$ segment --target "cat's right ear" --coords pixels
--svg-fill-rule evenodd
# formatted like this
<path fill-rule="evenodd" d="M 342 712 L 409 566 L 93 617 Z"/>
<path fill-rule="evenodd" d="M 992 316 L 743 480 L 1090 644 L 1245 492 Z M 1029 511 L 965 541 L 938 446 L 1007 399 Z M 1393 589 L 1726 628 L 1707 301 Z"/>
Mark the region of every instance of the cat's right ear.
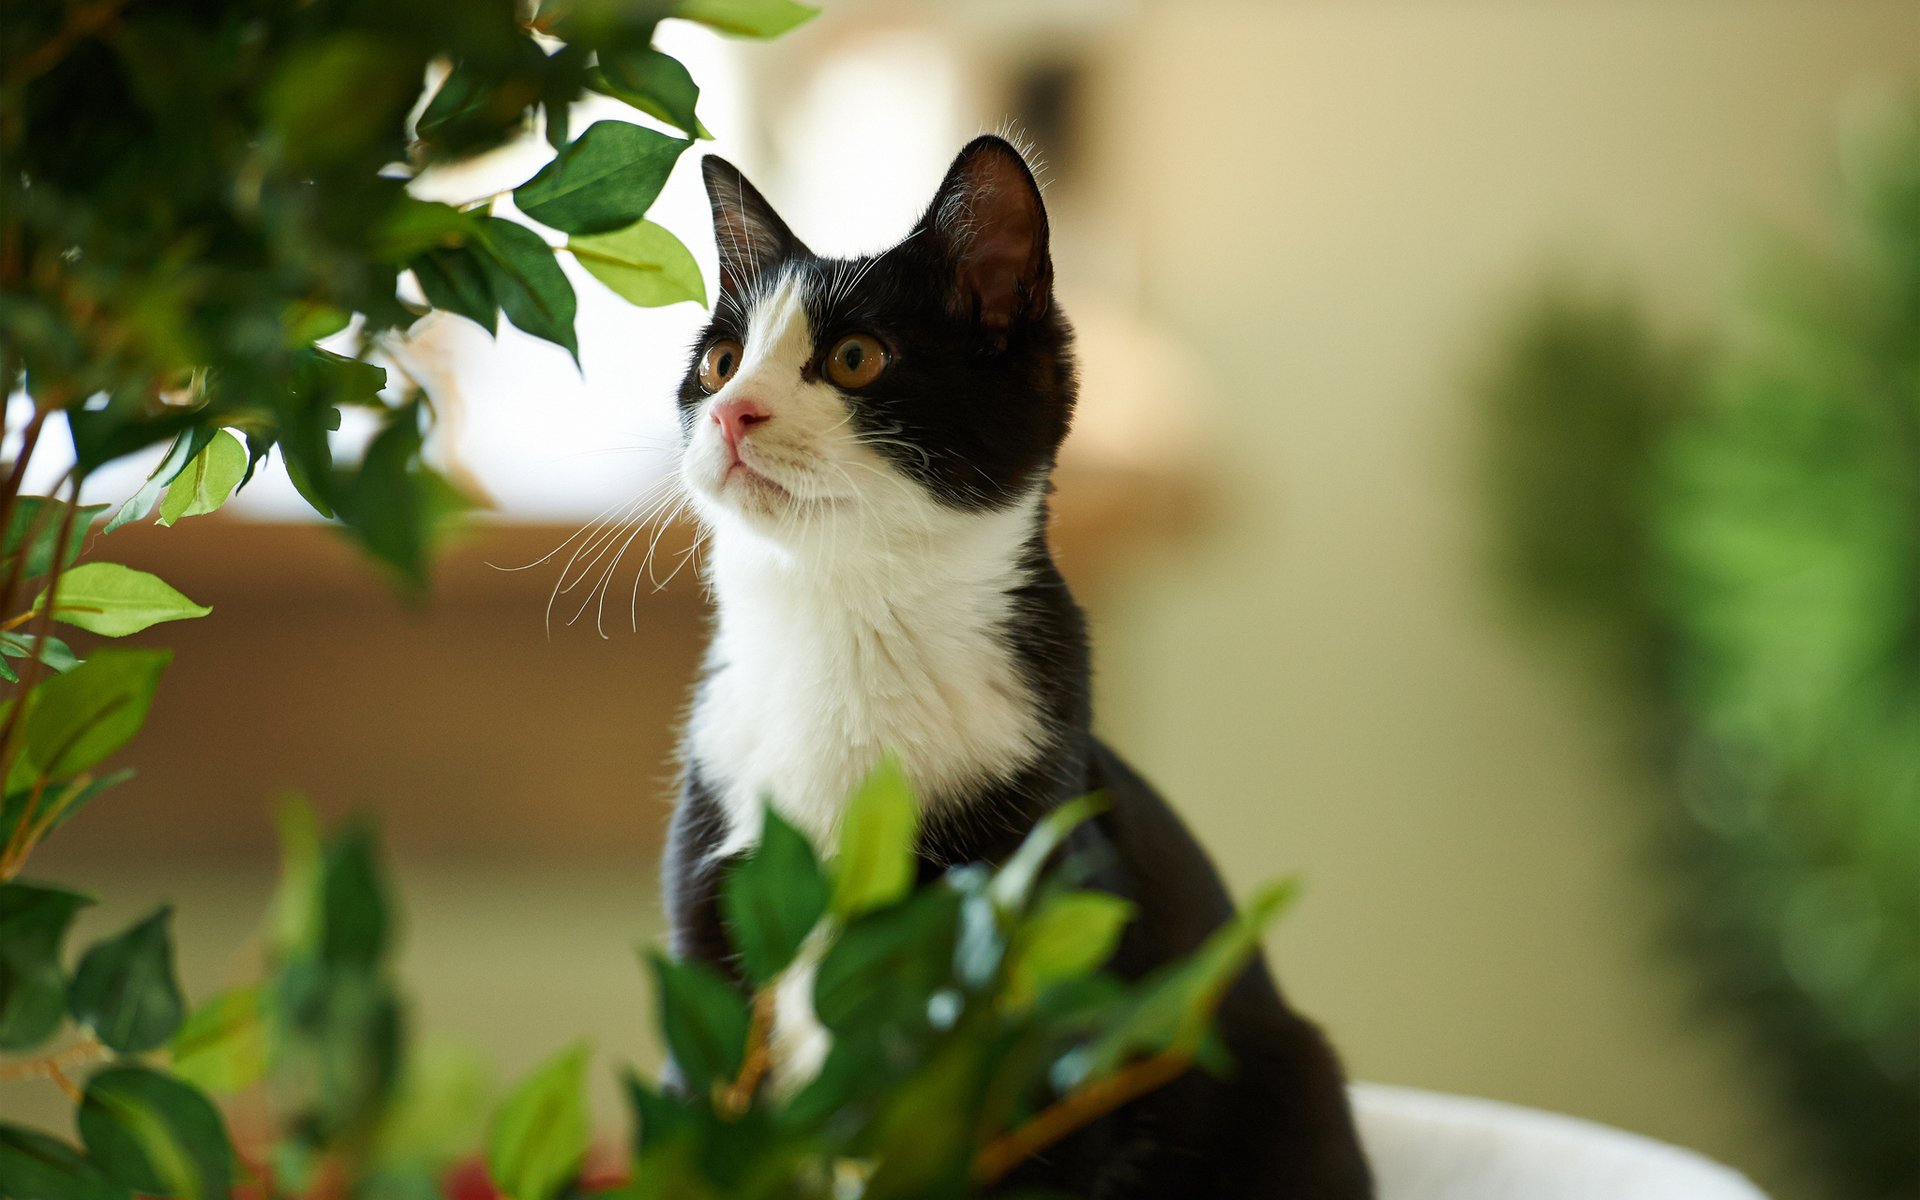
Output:
<path fill-rule="evenodd" d="M 722 291 L 739 295 L 750 291 L 760 273 L 794 256 L 809 253 L 757 189 L 733 165 L 713 154 L 702 160 L 702 173 L 710 203 L 719 258 Z"/>

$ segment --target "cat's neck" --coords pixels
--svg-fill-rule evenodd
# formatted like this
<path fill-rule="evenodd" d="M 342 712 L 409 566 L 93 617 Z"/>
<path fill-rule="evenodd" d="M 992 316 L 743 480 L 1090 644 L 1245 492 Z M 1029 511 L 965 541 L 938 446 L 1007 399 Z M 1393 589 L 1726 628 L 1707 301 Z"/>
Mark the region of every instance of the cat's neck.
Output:
<path fill-rule="evenodd" d="M 937 527 L 831 547 L 781 545 L 743 529 L 716 528 L 708 575 L 719 610 L 707 679 L 696 702 L 688 740 L 694 764 L 722 795 L 730 814 L 729 851 L 757 840 L 759 798 L 770 793 L 785 815 L 823 842 L 832 837 L 843 800 L 885 752 L 895 754 L 929 803 L 962 797 L 1031 763 L 1050 738 L 1017 644 L 1020 595 L 1032 580 L 1034 538 L 1043 512 L 1037 490 L 1012 507 L 988 513 L 957 514 Z"/>

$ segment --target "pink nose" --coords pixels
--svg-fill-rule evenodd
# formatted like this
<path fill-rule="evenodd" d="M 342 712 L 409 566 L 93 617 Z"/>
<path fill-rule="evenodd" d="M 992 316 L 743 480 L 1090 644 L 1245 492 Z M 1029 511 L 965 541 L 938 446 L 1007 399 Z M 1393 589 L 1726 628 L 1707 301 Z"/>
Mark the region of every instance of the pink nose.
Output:
<path fill-rule="evenodd" d="M 720 429 L 730 447 L 736 447 L 751 427 L 770 420 L 772 414 L 756 400 L 744 398 L 732 398 L 714 405 L 711 411 L 711 418 Z"/>

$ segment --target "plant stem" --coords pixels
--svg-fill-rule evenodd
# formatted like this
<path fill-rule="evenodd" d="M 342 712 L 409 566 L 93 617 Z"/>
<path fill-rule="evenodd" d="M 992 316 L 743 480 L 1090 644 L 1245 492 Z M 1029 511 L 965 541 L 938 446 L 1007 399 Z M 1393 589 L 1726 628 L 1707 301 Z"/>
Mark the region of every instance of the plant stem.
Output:
<path fill-rule="evenodd" d="M 49 1079 L 75 1102 L 82 1100 L 83 1092 L 65 1071 L 65 1067 L 99 1060 L 106 1057 L 106 1048 L 90 1033 L 82 1036 L 80 1040 L 53 1053 L 37 1058 L 5 1063 L 0 1063 L 0 1081 L 40 1078 Z"/>
<path fill-rule="evenodd" d="M 101 31 L 118 15 L 127 0 L 98 0 L 94 4 L 73 10 L 62 28 L 22 61 L 5 84 L 6 90 L 13 90 L 55 66 L 74 43 Z"/>
<path fill-rule="evenodd" d="M 760 989 L 755 997 L 746 1050 L 739 1076 L 726 1087 L 720 1098 L 719 1107 L 723 1115 L 735 1118 L 746 1111 L 770 1066 L 769 1041 L 776 1003 L 776 993 L 771 986 Z"/>
<path fill-rule="evenodd" d="M 27 698 L 39 681 L 43 666 L 39 649 L 51 626 L 54 603 L 49 603 L 33 624 L 29 636 L 29 655 L 23 664 L 15 702 L 8 707 L 4 721 L 0 726 L 0 781 L 10 778 L 17 752 L 18 735 Z M 76 476 L 71 485 L 71 499 L 62 516 L 47 582 L 48 596 L 56 596 L 58 584 L 64 569 L 64 550 L 70 538 L 75 517 L 79 510 L 80 481 Z M 9 861 L 7 866 L 17 874 L 21 861 Z M 24 860 L 24 847 L 19 856 Z"/>
<path fill-rule="evenodd" d="M 976 1184 L 987 1185 L 998 1181 L 1014 1167 L 1092 1121 L 1176 1079 L 1191 1066 L 1193 1051 L 1184 1045 L 1177 1044 L 1070 1093 L 1036 1115 L 1032 1120 L 992 1140 L 975 1155 L 971 1173 Z"/>

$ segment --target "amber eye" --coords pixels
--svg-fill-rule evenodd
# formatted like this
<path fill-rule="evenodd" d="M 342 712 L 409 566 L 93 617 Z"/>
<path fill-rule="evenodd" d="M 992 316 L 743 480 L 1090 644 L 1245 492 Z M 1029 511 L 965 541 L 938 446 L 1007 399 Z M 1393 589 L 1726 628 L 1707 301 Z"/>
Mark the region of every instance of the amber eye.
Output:
<path fill-rule="evenodd" d="M 824 362 L 824 373 L 834 385 L 844 388 L 860 388 L 871 384 L 887 367 L 889 360 L 885 347 L 873 336 L 865 334 L 854 334 L 842 338 L 832 346 Z"/>
<path fill-rule="evenodd" d="M 723 339 L 712 344 L 701 358 L 698 369 L 698 380 L 703 389 L 710 394 L 717 392 L 732 378 L 738 369 L 742 353 L 740 342 L 730 339 Z"/>

